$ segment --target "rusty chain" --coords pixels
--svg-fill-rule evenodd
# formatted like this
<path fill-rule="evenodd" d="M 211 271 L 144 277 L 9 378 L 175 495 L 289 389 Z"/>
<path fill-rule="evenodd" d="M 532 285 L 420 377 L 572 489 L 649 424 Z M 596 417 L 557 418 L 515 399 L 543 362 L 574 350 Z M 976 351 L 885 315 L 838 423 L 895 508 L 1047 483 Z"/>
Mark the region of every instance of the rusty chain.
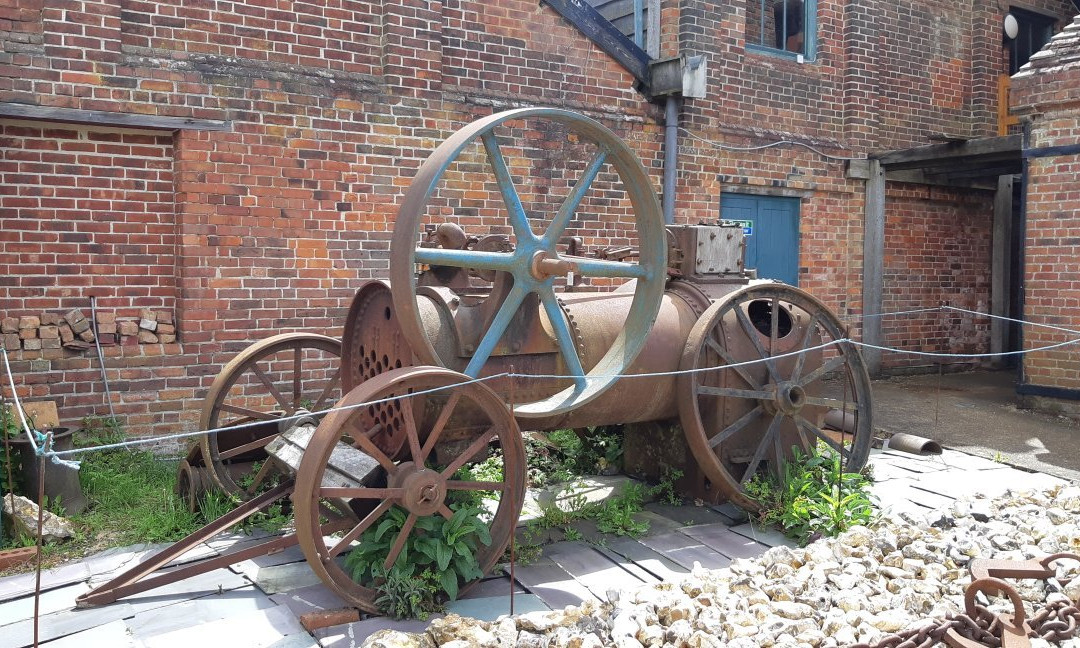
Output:
<path fill-rule="evenodd" d="M 848 648 L 928 648 L 943 643 L 959 648 L 1029 646 L 1028 637 L 1037 637 L 1047 641 L 1063 641 L 1076 637 L 1080 628 L 1080 600 L 1072 601 L 1062 598 L 1046 602 L 1029 619 L 1025 617 L 1018 593 L 1010 585 L 993 576 L 1052 579 L 1053 571 L 1048 565 L 1059 559 L 1080 560 L 1080 556 L 1069 554 L 1055 554 L 1036 561 L 972 561 L 971 570 L 979 576 L 987 573 L 990 577 L 978 578 L 969 585 L 965 594 L 965 613 L 949 615 L 937 625 L 928 625 L 888 635 L 873 643 L 855 643 Z M 974 603 L 975 595 L 980 591 L 994 591 L 1013 599 L 1015 611 L 1014 617 L 993 613 L 985 607 Z M 1019 618 L 1019 627 L 1011 624 L 1012 618 Z M 1010 629 L 1013 634 L 1008 638 L 1004 637 Z"/>

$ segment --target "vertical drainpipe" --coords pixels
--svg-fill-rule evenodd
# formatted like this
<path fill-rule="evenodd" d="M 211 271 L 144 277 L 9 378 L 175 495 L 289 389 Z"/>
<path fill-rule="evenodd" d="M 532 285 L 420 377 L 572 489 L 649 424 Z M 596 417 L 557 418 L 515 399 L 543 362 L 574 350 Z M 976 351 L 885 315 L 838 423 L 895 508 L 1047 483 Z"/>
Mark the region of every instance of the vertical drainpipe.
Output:
<path fill-rule="evenodd" d="M 669 95 L 666 100 L 665 113 L 664 168 L 662 203 L 664 224 L 674 224 L 674 212 L 677 169 L 679 100 L 678 95 Z"/>

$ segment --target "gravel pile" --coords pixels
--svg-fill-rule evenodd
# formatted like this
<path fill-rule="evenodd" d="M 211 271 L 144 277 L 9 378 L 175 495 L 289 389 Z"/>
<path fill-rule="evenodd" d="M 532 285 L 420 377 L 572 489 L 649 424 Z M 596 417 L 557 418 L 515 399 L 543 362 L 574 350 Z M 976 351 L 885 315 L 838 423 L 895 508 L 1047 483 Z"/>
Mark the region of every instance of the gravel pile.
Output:
<path fill-rule="evenodd" d="M 383 630 L 366 640 L 364 647 L 416 646 L 454 648 L 507 646 L 584 648 L 613 645 L 621 648 L 730 646 L 736 648 L 804 646 L 829 647 L 876 641 L 888 634 L 923 625 L 936 625 L 949 614 L 962 612 L 964 588 L 972 581 L 966 566 L 973 557 L 1023 559 L 1064 552 L 1080 553 L 1080 486 L 1072 485 L 1039 492 L 1010 492 L 996 499 L 957 500 L 950 510 L 935 512 L 925 518 L 907 514 L 887 517 L 872 528 L 856 527 L 836 538 L 819 540 L 804 549 L 774 548 L 757 559 L 738 560 L 723 570 L 695 569 L 680 582 L 667 582 L 622 592 L 608 592 L 609 603 L 585 605 L 560 611 L 506 617 L 491 623 L 451 615 L 433 622 L 423 635 Z M 1029 613 L 1046 601 L 1065 596 L 1080 601 L 1080 577 L 1060 592 L 1040 581 L 1014 581 Z M 1061 561 L 1065 577 L 1080 575 L 1080 563 Z M 1033 646 L 1057 645 L 1080 648 L 1080 638 L 1052 644 L 1035 639 Z M 988 607 L 995 612 L 1011 609 L 1006 600 L 994 598 Z"/>

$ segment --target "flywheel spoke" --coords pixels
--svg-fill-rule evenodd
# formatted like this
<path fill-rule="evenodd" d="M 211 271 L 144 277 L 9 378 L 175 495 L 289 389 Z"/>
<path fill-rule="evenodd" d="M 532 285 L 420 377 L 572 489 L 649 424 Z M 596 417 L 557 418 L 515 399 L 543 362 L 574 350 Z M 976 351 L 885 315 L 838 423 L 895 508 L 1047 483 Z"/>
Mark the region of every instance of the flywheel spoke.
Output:
<path fill-rule="evenodd" d="M 484 334 L 464 372 L 468 376 L 476 378 L 499 342 L 528 292 L 516 282 Z"/>
<path fill-rule="evenodd" d="M 452 510 L 448 508 L 445 504 L 444 504 L 439 507 L 438 512 L 441 515 L 447 520 L 452 519 L 454 514 Z"/>
<path fill-rule="evenodd" d="M 791 381 L 798 382 L 802 373 L 808 353 L 806 351 L 810 346 L 813 334 L 816 329 L 819 313 L 814 313 L 807 325 L 800 347 L 801 353 L 797 356 L 795 365 L 791 375 Z"/>
<path fill-rule="evenodd" d="M 331 378 L 327 382 L 323 389 L 314 403 L 313 408 L 314 411 L 318 411 L 322 409 L 327 400 L 336 388 L 340 385 L 341 373 L 341 368 L 339 367 Z"/>
<path fill-rule="evenodd" d="M 404 489 L 400 488 L 378 488 L 356 487 L 324 487 L 319 490 L 320 497 L 327 498 L 340 498 L 347 499 L 351 498 L 364 499 L 400 499 L 404 494 Z"/>
<path fill-rule="evenodd" d="M 275 420 L 279 417 L 270 413 L 255 410 L 230 404 L 222 404 L 219 410 L 236 414 L 253 419 L 262 420 Z"/>
<path fill-rule="evenodd" d="M 541 292 L 541 299 L 549 320 L 554 331 L 557 342 L 566 365 L 568 374 L 572 377 L 578 389 L 582 390 L 586 387 L 585 372 L 582 366 L 578 353 L 575 336 L 568 324 L 551 288 L 548 287 Z"/>
<path fill-rule="evenodd" d="M 702 385 L 697 387 L 697 393 L 701 395 L 728 397 L 762 400 L 763 399 L 772 399 L 772 393 L 764 390 L 749 390 Z"/>
<path fill-rule="evenodd" d="M 298 345 L 294 348 L 293 367 L 293 404 L 292 409 L 287 411 L 286 415 L 290 415 L 299 409 L 301 404 L 302 386 L 302 368 L 303 348 Z"/>
<path fill-rule="evenodd" d="M 278 404 L 287 412 L 289 407 L 284 398 L 274 385 L 267 375 L 261 370 L 257 364 L 253 363 L 250 368 L 253 373 L 263 385 Z"/>
<path fill-rule="evenodd" d="M 475 440 L 462 452 L 441 472 L 442 478 L 449 479 L 462 466 L 473 458 L 482 449 L 498 435 L 498 427 L 493 425 L 482 435 Z"/>
<path fill-rule="evenodd" d="M 806 405 L 820 406 L 845 412 L 853 412 L 857 410 L 857 404 L 851 401 L 844 401 L 839 399 L 823 397 L 806 396 L 805 401 Z"/>
<path fill-rule="evenodd" d="M 374 459 L 379 463 L 382 468 L 388 472 L 393 472 L 396 467 L 395 463 L 381 451 L 369 437 L 369 435 L 374 435 L 382 425 L 377 425 L 367 434 L 357 434 L 353 436 L 354 445 Z"/>
<path fill-rule="evenodd" d="M 525 212 L 495 135 L 490 130 L 480 135 L 509 215 L 508 219 L 519 242 L 535 240 L 536 238 L 531 229 Z"/>
<path fill-rule="evenodd" d="M 608 151 L 602 149 L 596 155 L 560 207 L 555 217 L 546 230 L 542 240 L 542 247 L 550 249 L 564 233 L 582 199 L 592 184 L 607 158 Z"/>
<path fill-rule="evenodd" d="M 236 447 L 228 450 L 219 452 L 219 460 L 224 461 L 245 453 L 264 447 L 274 439 L 276 435 L 270 435 Z"/>
<path fill-rule="evenodd" d="M 446 483 L 446 490 L 453 490 L 476 491 L 502 491 L 506 488 L 504 482 L 486 481 L 471 481 L 449 480 Z"/>
<path fill-rule="evenodd" d="M 822 430 L 801 416 L 794 418 L 797 426 L 824 442 L 846 459 L 850 453 L 844 446 L 833 439 Z"/>
<path fill-rule="evenodd" d="M 516 256 L 512 253 L 471 250 L 459 250 L 436 248 L 415 248 L 415 262 L 435 266 L 443 266 L 502 271 L 512 273 L 517 267 Z"/>
<path fill-rule="evenodd" d="M 401 404 L 401 412 L 403 424 L 408 442 L 412 459 L 415 465 L 422 466 L 424 456 L 421 451 L 418 426 L 416 425 L 412 405 L 414 400 L 410 398 L 406 398 L 399 401 Z"/>

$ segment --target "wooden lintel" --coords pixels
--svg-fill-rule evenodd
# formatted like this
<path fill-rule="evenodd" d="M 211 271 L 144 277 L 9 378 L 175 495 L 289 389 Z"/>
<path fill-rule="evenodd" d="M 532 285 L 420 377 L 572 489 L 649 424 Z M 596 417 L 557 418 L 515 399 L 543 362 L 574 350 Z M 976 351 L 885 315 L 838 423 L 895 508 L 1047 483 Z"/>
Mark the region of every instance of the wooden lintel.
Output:
<path fill-rule="evenodd" d="M 996 179 L 992 181 L 988 180 L 978 181 L 974 179 L 956 179 L 929 174 L 920 169 L 904 169 L 900 170 L 890 170 L 885 173 L 885 180 L 892 182 L 932 185 L 945 187 L 979 189 L 991 190 L 996 188 Z"/>
<path fill-rule="evenodd" d="M 10 118 L 116 127 L 138 128 L 175 131 L 180 130 L 222 131 L 231 130 L 230 121 L 104 111 L 86 110 L 13 103 L 0 103 L 0 118 Z"/>
<path fill-rule="evenodd" d="M 633 75 L 640 84 L 647 87 L 650 81 L 649 62 L 650 58 L 646 52 L 618 30 L 595 9 L 583 0 L 542 0 L 591 40 Z M 586 69 L 586 74 L 593 72 Z"/>
<path fill-rule="evenodd" d="M 1019 158 L 1022 150 L 1022 135 L 1010 135 L 1001 137 L 993 137 L 966 141 L 937 144 L 871 155 L 871 157 L 880 161 L 882 165 L 890 169 L 917 168 L 960 158 L 973 158 L 988 157 L 1000 159 Z"/>

